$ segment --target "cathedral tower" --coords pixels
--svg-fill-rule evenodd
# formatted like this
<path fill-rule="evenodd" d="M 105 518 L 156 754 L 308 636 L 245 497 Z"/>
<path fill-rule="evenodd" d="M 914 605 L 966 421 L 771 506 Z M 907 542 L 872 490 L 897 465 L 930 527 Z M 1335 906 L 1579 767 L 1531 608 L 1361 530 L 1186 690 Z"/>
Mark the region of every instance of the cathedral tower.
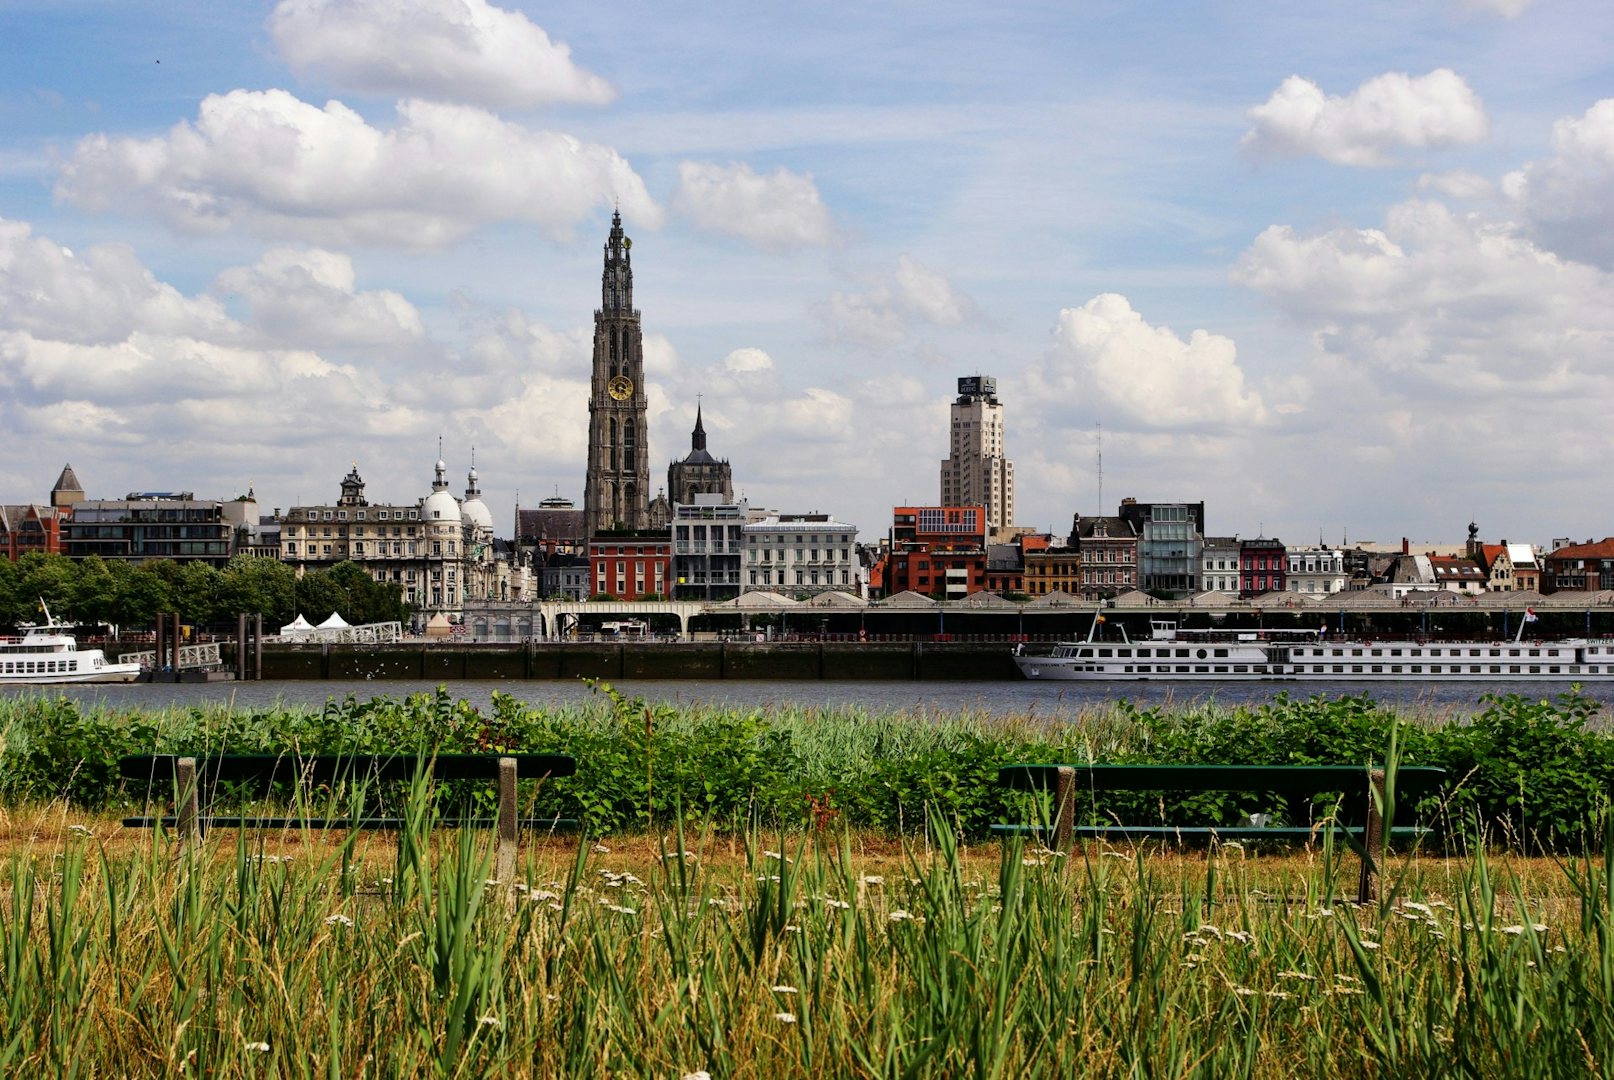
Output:
<path fill-rule="evenodd" d="M 595 331 L 589 412 L 590 416 L 589 450 L 584 500 L 584 524 L 588 535 L 615 528 L 642 529 L 649 527 L 648 452 L 640 315 L 632 303 L 631 240 L 623 234 L 620 212 L 616 212 L 605 248 L 601 308 L 595 312 Z"/>
<path fill-rule="evenodd" d="M 692 504 L 696 493 L 714 493 L 722 495 L 723 503 L 733 503 L 731 468 L 727 460 L 719 460 L 708 452 L 701 410 L 698 404 L 695 426 L 691 435 L 691 453 L 686 457 L 670 465 L 668 475 L 668 491 L 673 504 Z"/>

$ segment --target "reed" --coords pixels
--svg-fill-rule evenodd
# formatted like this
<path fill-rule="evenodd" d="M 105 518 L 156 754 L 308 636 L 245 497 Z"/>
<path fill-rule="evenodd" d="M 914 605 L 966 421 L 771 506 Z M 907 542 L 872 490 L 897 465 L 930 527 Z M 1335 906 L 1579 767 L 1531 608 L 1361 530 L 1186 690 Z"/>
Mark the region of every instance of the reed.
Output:
<path fill-rule="evenodd" d="M 491 853 L 478 834 L 433 829 L 430 793 L 416 784 L 394 859 L 355 858 L 355 836 L 275 854 L 261 837 L 217 834 L 193 848 L 164 835 L 118 855 L 98 837 L 73 829 L 0 865 L 0 1067 L 7 1075 L 248 1076 L 979 1076 L 1607 1075 L 1614 1058 L 1614 872 L 1599 858 L 1564 860 L 1546 891 L 1477 854 L 1429 876 L 1392 862 L 1383 903 L 1359 907 L 1337 900 L 1327 860 L 1294 860 L 1280 876 L 1252 872 L 1253 861 L 1232 844 L 1206 854 L 1200 875 L 1162 876 L 1160 862 L 1137 854 L 1091 851 L 1062 856 L 1009 844 L 994 861 L 964 853 L 941 814 L 927 816 L 922 839 L 873 869 L 846 832 L 742 834 L 735 858 L 719 857 L 725 838 L 676 820 L 647 866 L 585 841 L 567 861 L 529 856 L 518 881 L 490 881 Z"/>

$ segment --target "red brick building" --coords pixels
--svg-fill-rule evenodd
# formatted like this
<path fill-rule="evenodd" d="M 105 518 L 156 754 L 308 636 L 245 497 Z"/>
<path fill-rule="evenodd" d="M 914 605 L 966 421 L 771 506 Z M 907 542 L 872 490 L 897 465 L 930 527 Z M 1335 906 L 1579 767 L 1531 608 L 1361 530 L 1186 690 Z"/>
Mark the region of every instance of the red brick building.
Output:
<path fill-rule="evenodd" d="M 1286 590 L 1286 546 L 1277 538 L 1255 538 L 1242 541 L 1240 545 L 1240 597 L 1247 598 L 1269 592 L 1280 592 Z"/>
<path fill-rule="evenodd" d="M 593 595 L 607 594 L 620 600 L 635 600 L 648 597 L 670 595 L 671 583 L 672 542 L 670 533 L 663 531 L 636 532 L 628 531 L 607 531 L 590 538 L 587 544 Z"/>
<path fill-rule="evenodd" d="M 951 600 L 986 589 L 987 574 L 987 523 L 985 507 L 969 507 L 898 507 L 893 510 L 893 523 L 884 575 L 885 596 L 910 591 Z"/>
<path fill-rule="evenodd" d="M 1564 545 L 1545 556 L 1541 584 L 1541 592 L 1566 591 L 1597 591 L 1614 589 L 1614 538 L 1605 538 L 1601 541 Z"/>
<path fill-rule="evenodd" d="M 61 523 L 72 518 L 74 506 L 83 500 L 85 494 L 70 464 L 65 466 L 50 491 L 50 505 L 32 504 L 0 505 L 0 554 L 14 562 L 29 552 L 56 553 L 62 552 Z"/>

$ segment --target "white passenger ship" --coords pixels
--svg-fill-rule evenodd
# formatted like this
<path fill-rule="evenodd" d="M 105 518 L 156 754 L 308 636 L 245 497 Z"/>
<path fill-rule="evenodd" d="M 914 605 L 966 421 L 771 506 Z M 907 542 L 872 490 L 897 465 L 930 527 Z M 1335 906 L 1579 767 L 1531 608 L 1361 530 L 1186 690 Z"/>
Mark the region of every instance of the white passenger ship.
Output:
<path fill-rule="evenodd" d="M 44 624 L 20 624 L 23 635 L 0 637 L 0 686 L 11 684 L 46 684 L 88 682 L 132 682 L 142 672 L 139 664 L 108 661 L 101 649 L 78 649 L 76 640 L 69 632 L 74 624 L 57 622 L 41 602 L 45 617 Z"/>
<path fill-rule="evenodd" d="M 1018 654 L 1014 658 L 1026 678 L 1041 680 L 1151 680 L 1198 681 L 1293 680 L 1303 681 L 1540 680 L 1589 681 L 1614 678 L 1614 640 L 1572 639 L 1553 641 L 1524 641 L 1521 636 L 1512 641 L 1424 641 L 1326 640 L 1319 631 L 1185 631 L 1168 621 L 1152 621 L 1150 640 L 1133 642 L 1121 627 L 1118 641 L 1099 640 L 1100 620 L 1096 619 L 1087 641 L 1058 643 L 1051 655 Z"/>

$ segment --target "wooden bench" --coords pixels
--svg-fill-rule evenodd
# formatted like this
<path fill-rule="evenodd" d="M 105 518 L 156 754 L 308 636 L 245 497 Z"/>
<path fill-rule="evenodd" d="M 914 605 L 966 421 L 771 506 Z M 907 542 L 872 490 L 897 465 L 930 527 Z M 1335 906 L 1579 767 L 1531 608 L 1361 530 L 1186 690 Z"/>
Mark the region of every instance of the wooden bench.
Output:
<path fill-rule="evenodd" d="M 1053 815 L 1050 825 L 994 825 L 995 834 L 1050 837 L 1054 850 L 1067 851 L 1075 837 L 1135 839 L 1310 840 L 1329 828 L 1347 837 L 1362 859 L 1358 897 L 1363 903 L 1377 896 L 1375 857 L 1386 839 L 1382 809 L 1386 805 L 1385 770 L 1360 766 L 1318 765 L 1282 765 L 1014 764 L 1000 767 L 999 784 L 1014 789 L 1051 793 Z M 1075 821 L 1077 793 L 1124 792 L 1223 792 L 1266 793 L 1308 800 L 1322 793 L 1340 792 L 1343 796 L 1336 819 L 1313 826 L 1136 826 L 1120 823 L 1076 826 Z M 1444 768 L 1404 765 L 1395 771 L 1393 795 L 1398 804 L 1441 787 L 1446 777 Z M 1430 830 L 1414 826 L 1392 826 L 1388 836 L 1400 839 L 1418 838 Z"/>
<path fill-rule="evenodd" d="M 336 816 L 250 817 L 217 815 L 209 812 L 221 785 L 239 785 L 262 791 L 276 784 L 341 788 L 391 781 L 409 783 L 419 778 L 435 780 L 496 780 L 499 791 L 496 818 L 441 818 L 437 823 L 454 827 L 498 827 L 498 878 L 507 881 L 514 876 L 518 841 L 517 780 L 571 776 L 575 773 L 575 759 L 560 754 L 286 755 L 221 755 L 197 758 L 168 755 L 139 755 L 120 758 L 119 771 L 124 779 L 172 785 L 177 813 L 171 816 L 136 816 L 123 819 L 125 827 L 160 827 L 175 830 L 188 839 L 198 839 L 208 828 L 284 829 L 400 829 L 406 824 L 402 818 L 381 816 L 340 817 Z M 557 818 L 528 820 L 527 827 L 572 828 L 577 823 Z"/>

